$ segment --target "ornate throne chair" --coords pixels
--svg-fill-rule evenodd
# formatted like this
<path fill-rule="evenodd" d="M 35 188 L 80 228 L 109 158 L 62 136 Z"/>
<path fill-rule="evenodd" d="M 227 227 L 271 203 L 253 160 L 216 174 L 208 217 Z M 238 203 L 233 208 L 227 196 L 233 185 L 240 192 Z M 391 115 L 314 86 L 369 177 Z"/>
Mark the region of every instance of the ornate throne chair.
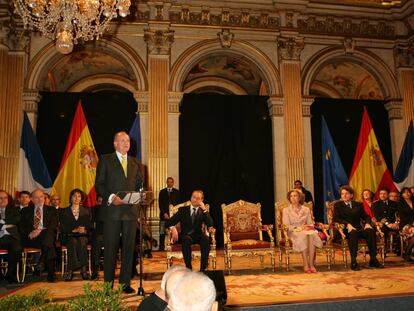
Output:
<path fill-rule="evenodd" d="M 292 247 L 292 243 L 288 236 L 288 228 L 282 223 L 283 211 L 284 209 L 289 206 L 289 202 L 276 202 L 275 207 L 276 233 L 276 237 L 277 245 L 280 250 L 280 256 L 279 261 L 282 262 L 282 254 L 286 255 L 285 256 L 286 264 L 286 271 L 289 271 L 290 261 L 290 253 L 294 252 Z M 329 226 L 325 224 L 321 223 L 315 223 L 313 212 L 313 204 L 310 202 L 306 203 L 302 205 L 309 208 L 312 220 L 316 228 L 320 230 L 319 235 L 323 243 L 323 247 L 319 249 L 318 247 L 316 250 L 318 252 L 323 252 L 326 256 L 328 270 L 332 269 L 331 268 L 332 262 L 334 259 L 334 252 L 332 242 L 332 237 L 329 231 Z"/>
<path fill-rule="evenodd" d="M 179 259 L 183 259 L 182 247 L 179 241 L 173 243 L 171 239 L 171 233 L 168 227 L 167 229 L 166 246 L 167 269 L 171 266 L 173 262 L 173 258 Z M 211 257 L 213 269 L 216 269 L 216 244 L 215 233 L 216 229 L 213 227 L 208 228 L 203 224 L 203 233 L 211 237 L 211 243 L 209 255 L 209 260 Z M 185 206 L 190 205 L 190 201 L 188 201 L 174 206 L 170 204 L 169 208 L 170 216 L 172 216 L 177 212 L 179 208 Z M 192 258 L 201 257 L 200 247 L 197 243 L 192 246 Z M 179 223 L 175 226 L 180 234 L 180 225 Z M 209 205 L 205 204 L 206 209 L 209 210 Z"/>
<path fill-rule="evenodd" d="M 333 247 L 342 251 L 343 262 L 345 269 L 347 266 L 347 250 L 349 250 L 348 244 L 344 230 L 345 226 L 342 224 L 334 222 L 334 204 L 338 201 L 334 201 L 330 202 L 326 202 L 326 207 L 327 217 L 330 233 L 333 239 Z M 381 229 L 383 223 L 374 221 L 375 226 L 373 230 L 376 230 L 377 242 L 377 251 L 381 256 L 383 266 L 385 263 L 385 241 L 384 234 Z M 366 261 L 366 255 L 368 248 L 366 241 L 363 239 L 358 240 L 358 253 L 361 253 L 363 256 L 364 264 Z"/>
<path fill-rule="evenodd" d="M 274 239 L 272 233 L 273 225 L 262 225 L 261 214 L 261 207 L 260 203 L 254 204 L 240 200 L 228 205 L 222 204 L 224 240 L 225 269 L 231 273 L 232 263 L 232 256 L 259 256 L 261 262 L 263 262 L 264 255 L 270 255 L 273 272 L 275 270 Z M 263 240 L 262 231 L 266 231 L 270 238 L 270 242 Z"/>

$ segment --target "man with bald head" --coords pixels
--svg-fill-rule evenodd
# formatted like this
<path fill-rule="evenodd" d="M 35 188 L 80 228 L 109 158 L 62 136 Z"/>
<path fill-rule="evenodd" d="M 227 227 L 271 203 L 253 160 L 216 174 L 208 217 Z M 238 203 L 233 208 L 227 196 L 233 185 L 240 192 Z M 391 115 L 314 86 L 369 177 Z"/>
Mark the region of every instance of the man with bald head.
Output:
<path fill-rule="evenodd" d="M 117 192 L 130 191 L 139 191 L 143 185 L 143 179 L 140 169 L 140 165 L 137 159 L 127 155 L 130 147 L 130 138 L 126 132 L 119 132 L 115 134 L 113 143 L 115 152 L 110 154 L 102 155 L 98 164 L 96 176 L 95 185 L 97 193 L 103 197 L 102 209 L 104 224 L 103 232 L 104 238 L 104 281 L 113 283 L 115 276 L 116 261 L 119 245 L 120 235 L 122 238 L 122 256 L 121 269 L 119 277 L 119 283 L 124 285 L 123 291 L 130 294 L 135 292 L 130 285 L 136 229 L 138 214 L 138 209 L 137 205 L 124 204 L 121 198 L 117 196 Z"/>
<path fill-rule="evenodd" d="M 36 267 L 37 273 L 41 274 L 45 267 L 48 273 L 47 279 L 50 283 L 55 281 L 54 266 L 54 261 L 56 256 L 55 247 L 55 240 L 58 221 L 58 216 L 55 208 L 45 204 L 45 196 L 42 189 L 36 189 L 31 194 L 31 199 L 33 204 L 21 210 L 21 215 L 20 230 L 23 246 L 37 248 L 41 249 L 41 256 Z"/>

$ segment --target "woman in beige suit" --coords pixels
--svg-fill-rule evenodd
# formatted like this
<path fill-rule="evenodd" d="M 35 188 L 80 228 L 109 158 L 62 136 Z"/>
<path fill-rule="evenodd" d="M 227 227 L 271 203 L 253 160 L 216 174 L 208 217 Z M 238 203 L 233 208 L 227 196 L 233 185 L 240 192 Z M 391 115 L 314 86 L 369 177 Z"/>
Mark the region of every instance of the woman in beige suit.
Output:
<path fill-rule="evenodd" d="M 288 235 L 292 243 L 293 250 L 302 253 L 305 273 L 316 273 L 317 271 L 314 265 L 315 253 L 316 247 L 322 247 L 322 242 L 314 226 L 309 208 L 302 205 L 303 201 L 303 195 L 297 190 L 295 189 L 288 192 L 287 198 L 291 204 L 283 210 L 283 219 L 282 217 L 283 224 L 287 226 L 288 230 Z"/>

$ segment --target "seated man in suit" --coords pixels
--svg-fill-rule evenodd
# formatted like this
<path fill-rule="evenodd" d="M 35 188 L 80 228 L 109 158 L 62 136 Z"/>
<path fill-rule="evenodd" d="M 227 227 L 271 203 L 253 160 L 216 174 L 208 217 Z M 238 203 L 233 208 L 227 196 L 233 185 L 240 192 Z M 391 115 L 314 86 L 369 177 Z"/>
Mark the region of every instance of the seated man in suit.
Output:
<path fill-rule="evenodd" d="M 213 225 L 213 221 L 206 208 L 203 202 L 204 194 L 202 190 L 196 190 L 192 193 L 190 205 L 184 206 L 179 209 L 176 214 L 169 219 L 166 220 L 166 226 L 172 230 L 172 238 L 174 241 L 178 240 L 178 231 L 174 226 L 180 222 L 181 230 L 180 238 L 181 242 L 183 255 L 186 266 L 190 270 L 192 269 L 191 256 L 191 244 L 200 244 L 201 258 L 200 271 L 205 271 L 207 267 L 210 248 L 210 238 L 203 231 L 203 224 L 209 228 Z"/>
<path fill-rule="evenodd" d="M 10 195 L 4 190 L 0 190 L 0 248 L 7 250 L 8 254 L 8 266 L 6 278 L 9 283 L 17 283 L 16 273 L 16 269 L 19 258 L 21 252 L 20 237 L 17 226 L 20 221 L 20 215 L 18 206 L 14 206 Z M 0 272 L 1 278 L 3 276 Z"/>
<path fill-rule="evenodd" d="M 389 200 L 389 193 L 388 189 L 383 188 L 379 190 L 379 200 L 373 203 L 372 207 L 375 219 L 383 223 L 382 229 L 386 237 L 391 232 L 395 232 L 398 236 L 399 230 L 399 225 L 396 221 L 396 214 L 399 209 L 399 203 L 391 200 Z M 400 244 L 397 243 L 397 250 Z"/>
<path fill-rule="evenodd" d="M 53 207 L 45 205 L 45 199 L 43 191 L 41 189 L 37 189 L 32 192 L 31 197 L 33 204 L 28 207 L 21 210 L 21 215 L 20 230 L 23 246 L 26 247 L 41 248 L 41 255 L 36 269 L 38 274 L 40 274 L 46 266 L 48 274 L 47 281 L 51 282 L 55 282 L 54 265 L 54 260 L 56 256 L 55 245 L 55 241 L 58 219 L 57 210 Z"/>
<path fill-rule="evenodd" d="M 180 193 L 178 189 L 174 188 L 174 180 L 172 177 L 168 177 L 166 181 L 167 187 L 159 191 L 159 198 L 158 203 L 159 201 L 160 219 L 160 231 L 159 250 L 164 252 L 165 242 L 165 220 L 170 217 L 169 212 L 169 205 L 176 205 L 180 203 Z"/>
<path fill-rule="evenodd" d="M 348 243 L 351 256 L 351 269 L 355 271 L 361 270 L 356 260 L 358 248 L 358 241 L 361 237 L 366 240 L 369 249 L 370 257 L 370 267 L 374 267 L 379 268 L 383 267 L 376 258 L 376 233 L 372 226 L 371 219 L 364 211 L 362 203 L 353 201 L 354 190 L 348 185 L 340 187 L 340 192 L 341 200 L 335 203 L 334 208 L 334 222 L 340 223 L 345 225 L 345 230 L 347 234 Z M 362 226 L 362 222 L 364 222 L 364 227 Z"/>

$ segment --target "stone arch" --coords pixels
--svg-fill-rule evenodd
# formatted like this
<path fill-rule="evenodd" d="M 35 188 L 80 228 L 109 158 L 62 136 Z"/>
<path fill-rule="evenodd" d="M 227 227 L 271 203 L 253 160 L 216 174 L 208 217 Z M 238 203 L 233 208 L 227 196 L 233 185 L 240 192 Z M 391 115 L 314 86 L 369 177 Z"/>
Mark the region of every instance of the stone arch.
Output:
<path fill-rule="evenodd" d="M 221 94 L 244 95 L 249 95 L 242 87 L 230 80 L 217 77 L 205 77 L 203 78 L 199 78 L 187 83 L 183 87 L 184 93 L 199 92 L 205 92 L 212 91 Z"/>
<path fill-rule="evenodd" d="M 230 48 L 226 49 L 222 47 L 218 39 L 212 39 L 208 40 L 204 40 L 195 44 L 182 53 L 172 66 L 171 73 L 171 78 L 169 86 L 169 91 L 179 92 L 183 91 L 184 86 L 184 82 L 190 71 L 196 63 L 211 54 L 217 52 L 224 54 L 227 53 L 245 57 L 255 65 L 259 69 L 267 89 L 268 94 L 277 95 L 282 93 L 281 81 L 280 80 L 279 73 L 272 61 L 261 51 L 249 43 L 244 41 L 234 40 Z"/>
<path fill-rule="evenodd" d="M 69 88 L 67 92 L 82 92 L 87 90 L 97 85 L 113 85 L 121 89 L 134 93 L 135 91 L 135 86 L 129 80 L 115 75 L 107 74 L 96 75 L 90 76 L 78 81 Z"/>
<path fill-rule="evenodd" d="M 123 62 L 127 63 L 133 74 L 134 77 L 133 86 L 134 91 L 145 91 L 148 87 L 146 67 L 142 60 L 131 47 L 121 40 L 116 38 L 112 38 L 109 40 L 101 39 L 93 42 L 94 46 L 104 47 L 114 52 L 117 56 L 121 57 Z M 47 70 L 56 64 L 60 60 L 64 57 L 55 48 L 53 42 L 51 42 L 38 52 L 32 60 L 29 65 L 26 77 L 25 84 L 25 89 L 36 89 L 40 90 L 41 81 L 46 75 Z M 97 83 L 100 80 L 96 80 Z"/>
<path fill-rule="evenodd" d="M 396 78 L 393 72 L 385 63 L 385 62 L 368 50 L 361 48 L 356 48 L 352 54 L 344 54 L 342 47 L 332 47 L 321 50 L 308 60 L 303 69 L 302 90 L 302 94 L 305 96 L 309 96 L 312 82 L 320 70 L 326 65 L 335 61 L 352 63 L 356 63 L 369 72 L 378 83 L 381 89 L 384 99 L 393 99 L 401 97 Z M 321 92 L 331 96 L 335 93 L 334 90 L 323 89 L 323 87 L 319 86 Z"/>

